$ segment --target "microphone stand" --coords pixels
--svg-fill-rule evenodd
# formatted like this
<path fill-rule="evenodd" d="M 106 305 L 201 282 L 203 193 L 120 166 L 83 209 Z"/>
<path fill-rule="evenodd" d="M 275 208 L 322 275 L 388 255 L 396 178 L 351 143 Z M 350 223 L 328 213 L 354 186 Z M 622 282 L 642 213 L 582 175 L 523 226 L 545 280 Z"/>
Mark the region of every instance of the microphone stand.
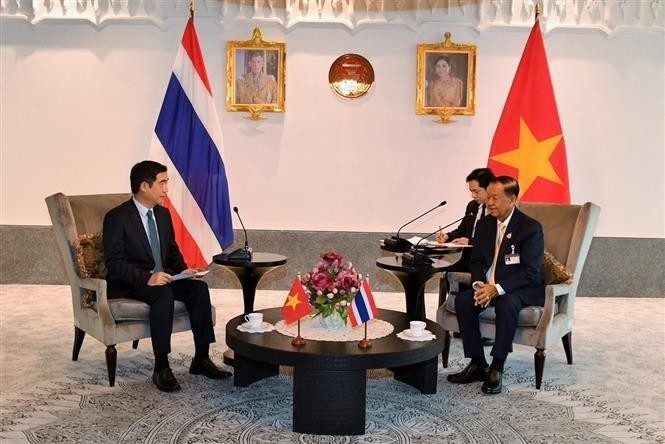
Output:
<path fill-rule="evenodd" d="M 247 232 L 245 228 L 237 207 L 233 207 L 233 210 L 237 215 L 244 233 L 245 240 L 244 244 L 244 248 L 239 248 L 235 250 L 228 254 L 228 259 L 240 262 L 250 262 L 252 259 L 252 250 L 248 245 Z"/>
<path fill-rule="evenodd" d="M 412 246 L 409 252 L 405 252 L 402 256 L 402 263 L 408 265 L 417 267 L 420 266 L 430 266 L 435 261 L 422 252 L 418 251 L 418 247 L 422 241 L 444 229 L 460 221 L 473 213 L 468 213 L 462 217 L 428 234 L 419 240 L 416 244 Z"/>
<path fill-rule="evenodd" d="M 424 213 L 409 221 L 400 227 L 397 232 L 395 236 L 391 236 L 391 238 L 384 239 L 384 246 L 399 252 L 403 252 L 408 251 L 410 247 L 410 243 L 405 239 L 400 238 L 400 233 L 403 228 L 411 223 L 433 211 L 438 208 L 447 204 L 445 200 L 440 203 L 434 207 Z"/>

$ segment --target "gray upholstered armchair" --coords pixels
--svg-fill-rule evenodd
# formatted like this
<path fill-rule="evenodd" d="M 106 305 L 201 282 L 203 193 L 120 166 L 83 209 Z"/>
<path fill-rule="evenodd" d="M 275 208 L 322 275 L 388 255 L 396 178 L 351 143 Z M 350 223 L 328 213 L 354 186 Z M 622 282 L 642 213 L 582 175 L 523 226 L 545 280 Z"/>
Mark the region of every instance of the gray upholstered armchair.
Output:
<path fill-rule="evenodd" d="M 544 307 L 524 307 L 519 314 L 518 326 L 513 343 L 536 347 L 534 358 L 536 382 L 536 388 L 540 390 L 545 360 L 545 350 L 561 338 L 569 365 L 573 363 L 572 346 L 572 333 L 576 292 L 601 208 L 589 202 L 582 205 L 571 205 L 520 203 L 519 208 L 525 213 L 541 222 L 544 231 L 545 249 L 561 263 L 572 276 L 567 282 L 557 283 L 548 283 L 546 269 L 546 297 Z M 443 299 L 437 313 L 437 322 L 441 324 L 446 332 L 445 344 L 442 354 L 443 366 L 447 368 L 450 343 L 450 332 L 460 332 L 455 310 L 455 296 L 458 292 L 461 282 L 470 286 L 470 273 L 447 273 L 449 296 Z M 491 307 L 482 312 L 480 316 L 481 335 L 485 338 L 495 338 L 495 309 Z"/>
<path fill-rule="evenodd" d="M 107 299 L 106 291 L 105 268 L 103 259 L 102 234 L 103 218 L 108 210 L 129 199 L 130 194 L 113 194 L 68 196 L 58 193 L 45 198 L 52 222 L 55 236 L 71 288 L 75 329 L 72 360 L 77 360 L 85 335 L 90 335 L 107 346 L 105 353 L 110 387 L 114 387 L 117 355 L 116 344 L 133 340 L 133 348 L 137 348 L 139 339 L 151 337 L 148 318 L 149 306 L 142 302 L 131 299 Z M 175 301 L 173 333 L 191 329 L 188 313 L 183 302 Z M 214 305 L 212 310 L 213 324 L 216 318 Z"/>

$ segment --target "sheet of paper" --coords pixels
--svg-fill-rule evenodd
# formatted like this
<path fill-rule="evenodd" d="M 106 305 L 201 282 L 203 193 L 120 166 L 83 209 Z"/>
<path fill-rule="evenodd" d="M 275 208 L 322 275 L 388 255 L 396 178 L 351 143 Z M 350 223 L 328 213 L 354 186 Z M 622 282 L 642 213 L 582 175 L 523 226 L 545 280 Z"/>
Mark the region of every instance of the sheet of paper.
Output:
<path fill-rule="evenodd" d="M 209 274 L 209 270 L 204 270 L 194 273 L 180 273 L 172 276 L 172 280 L 175 281 L 183 279 L 188 279 L 196 277 L 199 278 L 205 276 L 208 272 Z"/>
<path fill-rule="evenodd" d="M 434 241 L 428 241 L 427 240 L 426 245 L 431 247 L 450 248 L 472 248 L 472 245 L 464 245 L 458 244 L 451 242 L 441 243 Z"/>

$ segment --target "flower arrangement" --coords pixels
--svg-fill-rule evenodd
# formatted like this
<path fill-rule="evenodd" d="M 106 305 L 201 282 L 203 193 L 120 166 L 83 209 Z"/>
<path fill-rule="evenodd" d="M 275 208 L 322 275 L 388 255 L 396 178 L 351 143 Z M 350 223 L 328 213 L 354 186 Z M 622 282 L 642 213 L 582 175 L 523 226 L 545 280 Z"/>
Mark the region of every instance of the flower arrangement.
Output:
<path fill-rule="evenodd" d="M 360 286 L 360 277 L 351 262 L 345 262 L 343 256 L 333 251 L 321 254 L 321 258 L 311 272 L 304 275 L 302 279 L 302 283 L 309 297 L 310 303 L 318 313 L 314 316 L 320 316 L 325 319 L 332 316 L 341 318 L 342 323 L 346 326 L 348 315 L 348 309 Z"/>

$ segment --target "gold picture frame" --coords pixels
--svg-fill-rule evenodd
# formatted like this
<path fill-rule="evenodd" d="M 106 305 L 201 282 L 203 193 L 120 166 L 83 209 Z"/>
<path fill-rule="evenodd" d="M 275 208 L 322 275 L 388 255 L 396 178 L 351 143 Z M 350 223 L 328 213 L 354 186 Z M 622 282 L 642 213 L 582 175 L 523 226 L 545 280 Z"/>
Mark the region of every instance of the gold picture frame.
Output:
<path fill-rule="evenodd" d="M 227 91 L 226 102 L 228 111 L 249 111 L 252 117 L 259 120 L 261 112 L 285 112 L 285 61 L 286 43 L 263 41 L 260 28 L 254 28 L 251 40 L 244 41 L 227 41 Z"/>
<path fill-rule="evenodd" d="M 476 46 L 453 43 L 450 32 L 445 32 L 444 41 L 439 43 L 417 45 L 417 67 L 416 114 L 438 114 L 444 122 L 449 120 L 450 114 L 467 115 L 475 115 L 476 97 Z"/>

